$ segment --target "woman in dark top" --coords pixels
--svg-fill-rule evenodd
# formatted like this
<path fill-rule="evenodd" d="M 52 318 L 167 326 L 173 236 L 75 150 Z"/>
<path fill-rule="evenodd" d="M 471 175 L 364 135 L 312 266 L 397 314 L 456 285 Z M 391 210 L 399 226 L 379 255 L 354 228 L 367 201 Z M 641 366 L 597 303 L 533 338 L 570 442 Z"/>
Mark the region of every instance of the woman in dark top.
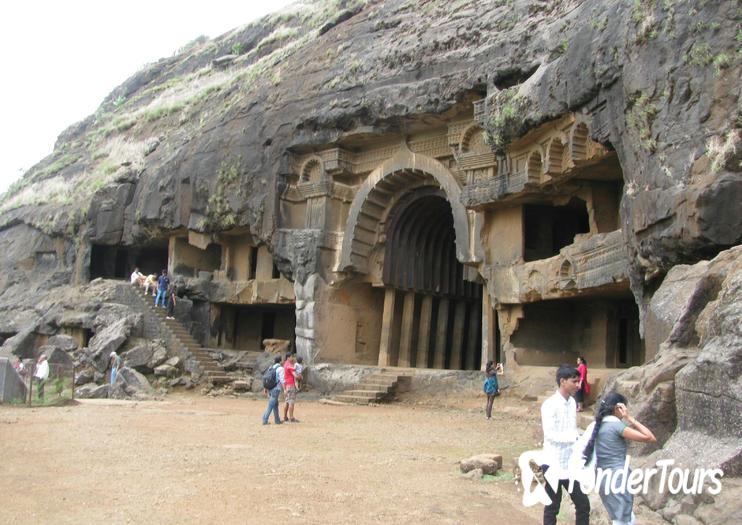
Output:
<path fill-rule="evenodd" d="M 657 441 L 653 433 L 629 414 L 626 397 L 615 392 L 610 392 L 600 403 L 596 411 L 595 422 L 590 424 L 586 430 L 590 438 L 583 452 L 583 457 L 589 463 L 595 459 L 594 466 L 610 475 L 599 477 L 599 495 L 614 525 L 632 525 L 635 518 L 633 512 L 633 495 L 622 487 L 623 476 L 629 476 L 630 471 L 624 472 L 628 441 L 652 442 Z M 613 482 L 615 476 L 617 481 Z"/>
<path fill-rule="evenodd" d="M 487 396 L 486 415 L 486 419 L 490 420 L 493 406 L 494 398 L 499 395 L 499 385 L 497 377 L 498 373 L 502 373 L 502 365 L 500 364 L 495 365 L 493 361 L 488 361 L 485 370 L 485 379 L 483 387 L 484 391 Z"/>

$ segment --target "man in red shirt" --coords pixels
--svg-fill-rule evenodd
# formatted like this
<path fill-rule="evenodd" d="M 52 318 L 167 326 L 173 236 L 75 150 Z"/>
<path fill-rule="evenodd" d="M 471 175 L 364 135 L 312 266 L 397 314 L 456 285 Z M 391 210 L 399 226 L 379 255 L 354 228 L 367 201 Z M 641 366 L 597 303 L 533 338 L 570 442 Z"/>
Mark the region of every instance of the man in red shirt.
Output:
<path fill-rule="evenodd" d="M 284 422 L 299 422 L 294 416 L 294 408 L 297 391 L 297 379 L 300 379 L 300 375 L 296 373 L 294 364 L 296 359 L 295 354 L 288 353 L 284 365 L 284 383 L 285 403 L 283 412 Z"/>

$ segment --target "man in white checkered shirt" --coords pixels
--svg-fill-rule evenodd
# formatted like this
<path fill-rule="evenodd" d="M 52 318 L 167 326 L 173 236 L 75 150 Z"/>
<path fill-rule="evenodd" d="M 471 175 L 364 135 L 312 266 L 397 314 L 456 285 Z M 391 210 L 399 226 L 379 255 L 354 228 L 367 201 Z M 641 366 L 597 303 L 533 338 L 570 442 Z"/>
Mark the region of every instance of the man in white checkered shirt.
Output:
<path fill-rule="evenodd" d="M 557 391 L 543 403 L 541 409 L 542 423 L 544 435 L 544 450 L 552 464 L 547 466 L 543 466 L 544 470 L 550 468 L 559 469 L 559 483 L 555 490 L 547 483 L 545 488 L 552 502 L 544 507 L 543 521 L 544 525 L 555 525 L 560 506 L 563 486 L 569 492 L 569 486 L 567 469 L 573 447 L 579 436 L 576 421 L 576 403 L 573 396 L 579 388 L 579 373 L 574 367 L 567 365 L 561 365 L 556 372 Z M 582 492 L 579 483 L 574 483 L 569 494 L 575 506 L 577 525 L 587 525 L 589 521 L 590 505 L 588 497 Z"/>

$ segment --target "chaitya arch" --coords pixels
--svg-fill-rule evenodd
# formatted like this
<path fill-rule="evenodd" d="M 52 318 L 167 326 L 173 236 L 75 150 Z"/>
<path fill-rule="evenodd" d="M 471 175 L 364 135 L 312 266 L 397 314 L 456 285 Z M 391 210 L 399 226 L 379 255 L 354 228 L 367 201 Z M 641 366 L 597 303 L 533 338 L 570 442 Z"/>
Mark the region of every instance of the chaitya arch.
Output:
<path fill-rule="evenodd" d="M 470 239 L 468 214 L 460 200 L 461 186 L 452 173 L 443 165 L 433 158 L 412 152 L 405 146 L 395 156 L 383 163 L 368 176 L 356 194 L 351 205 L 347 221 L 337 271 L 349 271 L 366 272 L 368 268 L 368 258 L 376 243 L 376 235 L 379 223 L 393 203 L 395 195 L 412 187 L 424 184 L 426 180 L 432 180 L 441 190 L 444 197 L 450 204 L 455 235 L 456 258 L 460 263 L 474 262 Z"/>

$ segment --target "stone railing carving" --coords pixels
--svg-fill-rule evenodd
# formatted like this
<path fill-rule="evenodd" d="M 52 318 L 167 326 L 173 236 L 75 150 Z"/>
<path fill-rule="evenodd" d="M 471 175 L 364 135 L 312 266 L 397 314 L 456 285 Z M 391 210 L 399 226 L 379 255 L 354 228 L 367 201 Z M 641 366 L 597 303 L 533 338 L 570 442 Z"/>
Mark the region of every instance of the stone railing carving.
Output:
<path fill-rule="evenodd" d="M 607 234 L 595 236 L 595 242 L 590 242 L 580 250 L 570 255 L 573 263 L 576 284 L 578 288 L 589 288 L 612 283 L 626 278 L 628 271 L 628 251 L 621 229 Z M 592 237 L 587 241 L 593 241 Z"/>
<path fill-rule="evenodd" d="M 462 202 L 467 207 L 475 207 L 502 199 L 503 197 L 523 191 L 528 181 L 527 173 L 523 171 L 521 172 L 499 174 L 491 178 L 482 180 L 475 181 L 465 187 L 462 191 Z"/>
<path fill-rule="evenodd" d="M 614 290 L 618 287 L 628 289 L 628 254 L 621 230 L 604 234 L 599 234 L 578 240 L 573 244 L 563 248 L 559 254 L 550 258 L 507 266 L 488 266 L 482 271 L 488 281 L 491 295 L 500 302 L 509 303 L 528 302 L 581 295 L 609 287 Z"/>

